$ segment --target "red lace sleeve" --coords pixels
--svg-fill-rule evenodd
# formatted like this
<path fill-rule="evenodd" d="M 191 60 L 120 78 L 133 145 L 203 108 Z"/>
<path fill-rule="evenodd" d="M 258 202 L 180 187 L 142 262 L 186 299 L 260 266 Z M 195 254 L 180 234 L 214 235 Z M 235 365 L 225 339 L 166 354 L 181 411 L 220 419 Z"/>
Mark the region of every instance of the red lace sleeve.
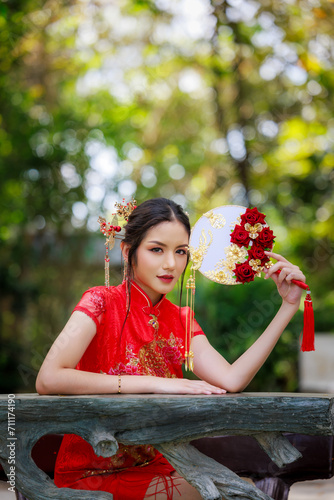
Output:
<path fill-rule="evenodd" d="M 105 291 L 103 287 L 96 287 L 86 291 L 79 302 L 76 306 L 73 311 L 80 311 L 88 315 L 95 323 L 98 328 L 102 316 L 105 310 Z"/>

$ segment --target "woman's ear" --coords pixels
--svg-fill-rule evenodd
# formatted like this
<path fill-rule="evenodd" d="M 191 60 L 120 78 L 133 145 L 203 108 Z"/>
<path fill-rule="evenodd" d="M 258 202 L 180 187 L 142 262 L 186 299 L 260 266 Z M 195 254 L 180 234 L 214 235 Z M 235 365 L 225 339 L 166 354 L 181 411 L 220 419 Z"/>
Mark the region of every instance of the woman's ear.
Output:
<path fill-rule="evenodd" d="M 124 262 L 128 262 L 128 257 L 130 246 L 129 244 L 125 243 L 122 241 L 120 244 L 121 251 L 123 256 Z"/>

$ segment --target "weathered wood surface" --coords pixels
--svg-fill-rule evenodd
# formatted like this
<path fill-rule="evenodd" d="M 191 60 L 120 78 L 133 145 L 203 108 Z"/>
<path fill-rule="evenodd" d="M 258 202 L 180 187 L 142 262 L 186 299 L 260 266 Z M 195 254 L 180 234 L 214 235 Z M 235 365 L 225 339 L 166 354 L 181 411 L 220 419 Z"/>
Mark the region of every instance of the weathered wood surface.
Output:
<path fill-rule="evenodd" d="M 168 460 L 180 474 L 186 477 L 187 481 L 197 488 L 204 500 L 220 500 L 222 497 L 226 500 L 244 499 L 261 500 L 270 500 L 270 497 L 257 488 L 239 478 L 239 476 L 214 460 L 200 453 L 197 449 L 190 445 L 182 443 L 171 443 L 163 445 L 158 445 L 158 449 Z"/>
<path fill-rule="evenodd" d="M 40 437 L 49 433 L 76 433 L 91 443 L 96 453 L 103 456 L 111 456 L 116 452 L 119 442 L 127 444 L 152 444 L 162 451 L 180 473 L 200 490 L 204 500 L 219 499 L 223 494 L 226 499 L 270 499 L 267 495 L 240 479 L 218 463 L 201 454 L 187 443 L 191 440 L 206 436 L 223 435 L 251 435 L 255 437 L 274 462 L 280 466 L 298 458 L 299 454 L 285 438 L 281 436 L 281 432 L 290 432 L 313 435 L 334 435 L 334 412 L 333 407 L 334 395 L 298 394 L 241 393 L 218 396 L 134 395 L 62 396 L 17 395 L 15 399 L 15 468 L 17 488 L 31 500 L 113 498 L 109 493 L 76 491 L 71 489 L 58 489 L 48 477 L 35 464 L 31 458 L 31 449 Z M 0 396 L 0 460 L 6 472 L 9 472 L 8 458 L 10 438 L 7 427 L 7 395 Z"/>

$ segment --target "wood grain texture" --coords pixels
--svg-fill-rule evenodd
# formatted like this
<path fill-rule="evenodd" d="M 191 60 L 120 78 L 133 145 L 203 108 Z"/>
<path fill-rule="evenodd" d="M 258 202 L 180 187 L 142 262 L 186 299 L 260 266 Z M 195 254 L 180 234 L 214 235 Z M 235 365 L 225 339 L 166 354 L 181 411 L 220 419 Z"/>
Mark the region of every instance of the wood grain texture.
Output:
<path fill-rule="evenodd" d="M 251 484 L 239 478 L 239 476 L 214 460 L 204 455 L 191 445 L 182 443 L 171 443 L 158 446 L 159 451 L 163 454 L 179 473 L 185 477 L 190 484 L 197 488 L 204 500 L 220 500 L 222 497 L 226 500 L 270 500 L 270 497 Z"/>
<path fill-rule="evenodd" d="M 107 493 L 78 491 L 71 489 L 58 489 L 48 477 L 35 464 L 31 458 L 31 450 L 40 437 L 49 433 L 76 433 L 88 441 L 98 455 L 111 456 L 116 452 L 119 442 L 126 444 L 152 444 L 166 453 L 167 459 L 176 460 L 176 469 L 199 489 L 204 499 L 219 498 L 223 490 L 226 498 L 242 499 L 269 498 L 258 490 L 250 492 L 248 483 L 237 482 L 238 496 L 224 487 L 231 479 L 232 472 L 196 451 L 196 460 L 201 462 L 201 470 L 207 471 L 194 477 L 193 470 L 194 452 L 188 453 L 188 442 L 201 437 L 219 435 L 252 435 L 258 440 L 263 448 L 278 465 L 289 463 L 299 457 L 294 448 L 281 436 L 281 432 L 290 432 L 313 435 L 334 435 L 333 395 L 249 393 L 215 396 L 133 395 L 41 396 L 35 394 L 17 395 L 15 399 L 15 449 L 16 487 L 31 500 L 68 499 L 111 499 L 112 495 Z M 0 396 L 0 459 L 4 469 L 8 473 L 7 395 Z M 178 458 L 171 458 L 173 449 L 178 450 Z M 212 461 L 215 465 L 214 473 L 208 474 L 213 470 Z"/>

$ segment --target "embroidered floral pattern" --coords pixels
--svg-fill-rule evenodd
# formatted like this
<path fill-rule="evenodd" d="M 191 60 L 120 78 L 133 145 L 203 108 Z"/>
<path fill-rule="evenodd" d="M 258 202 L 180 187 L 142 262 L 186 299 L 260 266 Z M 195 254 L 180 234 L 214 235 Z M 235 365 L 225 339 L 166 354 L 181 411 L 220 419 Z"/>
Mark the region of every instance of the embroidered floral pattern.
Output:
<path fill-rule="evenodd" d="M 226 221 L 225 217 L 221 214 L 214 214 L 214 212 L 212 210 L 208 212 L 203 215 L 208 218 L 212 227 L 215 228 L 219 229 L 224 227 L 226 223 Z"/>
<path fill-rule="evenodd" d="M 103 291 L 98 289 L 95 289 L 91 291 L 90 295 L 90 299 L 91 303 L 93 306 L 93 314 L 97 317 L 105 311 L 105 299 Z"/>
<path fill-rule="evenodd" d="M 82 476 L 82 478 L 104 474 L 110 474 L 116 470 L 120 471 L 130 467 L 139 467 L 147 465 L 150 461 L 154 459 L 156 455 L 156 451 L 152 445 L 132 445 L 134 446 L 119 444 L 119 448 L 116 454 L 109 458 L 109 463 L 103 468 L 86 470 Z"/>
<path fill-rule="evenodd" d="M 192 270 L 196 270 L 200 269 L 201 265 L 202 265 L 203 259 L 208 250 L 208 249 L 212 242 L 213 238 L 212 232 L 209 229 L 208 233 L 210 238 L 209 242 L 207 242 L 207 238 L 204 230 L 203 228 L 199 241 L 199 245 L 197 248 L 189 247 L 189 251 L 191 256 L 192 264 Z"/>
<path fill-rule="evenodd" d="M 137 354 L 134 351 L 134 347 L 130 344 L 127 345 L 126 355 L 127 363 L 118 363 L 114 368 L 110 368 L 108 374 L 113 375 L 123 374 L 134 375 L 150 375 L 171 378 L 177 378 L 171 369 L 171 365 L 181 365 L 183 361 L 182 351 L 183 347 L 181 339 L 170 333 L 168 340 L 158 334 L 152 341 L 142 346 Z"/>

